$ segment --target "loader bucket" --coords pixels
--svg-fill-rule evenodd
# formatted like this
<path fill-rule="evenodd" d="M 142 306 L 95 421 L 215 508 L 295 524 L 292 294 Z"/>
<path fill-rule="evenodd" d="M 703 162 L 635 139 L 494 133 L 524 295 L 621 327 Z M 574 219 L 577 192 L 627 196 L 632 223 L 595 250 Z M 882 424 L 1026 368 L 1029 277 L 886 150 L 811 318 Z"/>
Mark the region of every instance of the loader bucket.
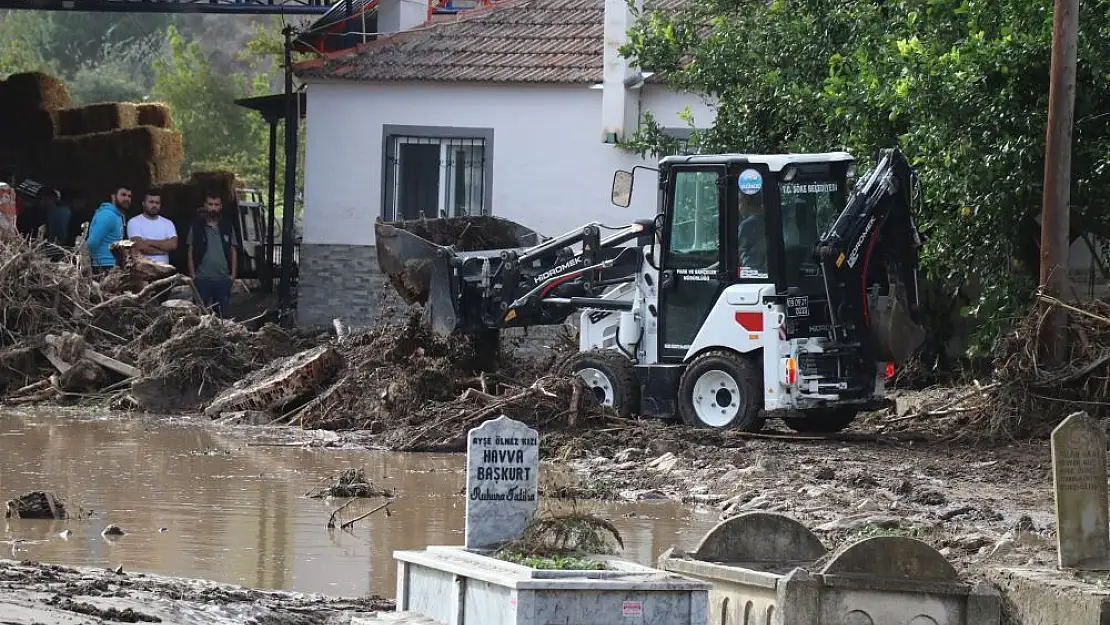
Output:
<path fill-rule="evenodd" d="M 463 217 L 387 222 L 378 221 L 375 225 L 379 266 L 394 288 L 408 304 L 422 304 L 426 310 L 426 321 L 439 333 L 450 334 L 458 323 L 454 302 L 455 285 L 451 284 L 451 263 L 453 258 L 486 255 L 499 250 L 531 247 L 542 242 L 542 237 L 534 231 L 510 220 L 491 216 L 469 216 Z"/>
<path fill-rule="evenodd" d="M 900 366 L 905 363 L 925 341 L 925 330 L 912 319 L 907 305 L 900 297 L 888 296 L 880 296 L 873 299 L 870 311 L 872 337 L 875 341 L 879 357 L 883 361 L 895 363 Z"/>

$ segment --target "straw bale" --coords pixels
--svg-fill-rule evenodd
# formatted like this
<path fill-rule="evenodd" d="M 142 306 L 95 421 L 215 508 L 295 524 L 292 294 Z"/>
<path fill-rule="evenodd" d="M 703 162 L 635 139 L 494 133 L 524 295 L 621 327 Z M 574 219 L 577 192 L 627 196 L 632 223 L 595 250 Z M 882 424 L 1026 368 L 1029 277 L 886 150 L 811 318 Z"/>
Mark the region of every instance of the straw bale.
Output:
<path fill-rule="evenodd" d="M 143 126 L 149 126 L 167 129 L 173 129 L 171 110 L 168 104 L 160 103 L 142 103 L 137 106 L 138 121 L 138 125 Z"/>
<path fill-rule="evenodd" d="M 57 136 L 62 137 L 78 136 L 85 133 L 82 117 L 83 108 L 68 108 L 56 110 L 57 116 Z"/>
<path fill-rule="evenodd" d="M 30 72 L 28 73 L 11 74 L 6 81 L 4 96 L 12 111 L 43 110 L 55 110 L 69 108 L 71 104 L 69 92 L 63 83 L 55 77 L 41 72 Z"/>
<path fill-rule="evenodd" d="M 176 183 L 165 184 L 160 187 L 162 203 L 162 215 L 176 223 L 180 221 L 187 223 L 195 216 L 197 209 L 203 201 L 203 191 L 198 187 L 189 183 L 175 182 Z"/>
<path fill-rule="evenodd" d="M 82 186 L 84 182 L 76 151 L 77 143 L 73 137 L 60 137 L 36 147 L 33 152 L 34 163 L 42 182 L 49 184 L 57 188 L 77 188 Z"/>
<path fill-rule="evenodd" d="M 237 205 L 236 177 L 233 172 L 221 170 L 195 172 L 190 176 L 189 183 L 200 188 L 200 192 L 205 194 L 214 192 L 220 195 L 225 209 Z M 204 199 L 202 195 L 200 199 L 202 204 Z"/>
<path fill-rule="evenodd" d="M 81 107 L 81 125 L 84 133 L 90 133 L 107 132 L 115 130 L 136 128 L 138 121 L 138 109 L 135 104 L 125 103 L 100 103 Z"/>
<path fill-rule="evenodd" d="M 51 141 L 56 135 L 56 124 L 55 115 L 52 111 L 44 110 L 27 110 L 14 113 L 8 120 L 11 125 L 9 131 L 14 142 L 18 144 L 38 143 Z"/>

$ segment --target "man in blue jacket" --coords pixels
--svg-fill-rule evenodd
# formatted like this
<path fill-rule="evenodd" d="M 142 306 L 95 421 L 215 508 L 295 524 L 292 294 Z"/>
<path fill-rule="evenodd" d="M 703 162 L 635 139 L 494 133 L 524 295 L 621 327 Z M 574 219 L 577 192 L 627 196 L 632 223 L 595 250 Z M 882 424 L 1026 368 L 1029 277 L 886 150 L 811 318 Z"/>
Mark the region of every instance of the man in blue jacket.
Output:
<path fill-rule="evenodd" d="M 103 202 L 95 212 L 89 225 L 86 243 L 91 259 L 92 271 L 94 275 L 101 275 L 111 270 L 115 265 L 115 260 L 110 250 L 110 246 L 124 238 L 125 213 L 129 209 L 131 201 L 131 189 L 121 184 L 111 196 L 111 202 Z"/>

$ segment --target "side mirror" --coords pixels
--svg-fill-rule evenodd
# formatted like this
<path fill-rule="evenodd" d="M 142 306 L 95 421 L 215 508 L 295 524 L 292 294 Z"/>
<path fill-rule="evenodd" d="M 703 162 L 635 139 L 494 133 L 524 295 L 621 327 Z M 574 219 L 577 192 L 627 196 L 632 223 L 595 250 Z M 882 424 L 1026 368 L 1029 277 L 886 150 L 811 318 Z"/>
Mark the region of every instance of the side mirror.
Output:
<path fill-rule="evenodd" d="M 633 183 L 633 173 L 629 171 L 619 170 L 614 173 L 611 194 L 611 200 L 613 204 L 622 207 L 626 207 L 630 206 Z"/>

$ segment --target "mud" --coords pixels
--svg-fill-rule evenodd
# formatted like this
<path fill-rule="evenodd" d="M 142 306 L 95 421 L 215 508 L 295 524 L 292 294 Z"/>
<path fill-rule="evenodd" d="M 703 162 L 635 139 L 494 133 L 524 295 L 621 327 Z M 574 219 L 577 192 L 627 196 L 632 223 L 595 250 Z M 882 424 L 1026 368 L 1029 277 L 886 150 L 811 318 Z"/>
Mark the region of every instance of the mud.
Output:
<path fill-rule="evenodd" d="M 348 434 L 278 426 L 224 426 L 206 419 L 52 409 L 31 414 L 0 411 L 0 440 L 5 454 L 0 455 L 0 501 L 49 485 L 69 504 L 93 511 L 91 518 L 63 520 L 0 520 L 0 558 L 127 570 L 204 579 L 254 588 L 347 596 L 374 594 L 391 597 L 396 587 L 394 551 L 460 543 L 464 526 L 464 457 L 459 454 L 411 454 L 368 451 Z M 625 557 L 647 565 L 677 541 L 694 540 L 712 526 L 713 516 L 673 501 L 555 500 L 560 487 L 579 483 L 575 475 L 555 459 L 542 465 L 543 505 L 585 511 L 613 521 L 625 538 Z M 314 496 L 342 482 L 351 488 L 343 494 L 366 494 L 365 498 Z M 388 501 L 389 506 L 343 530 L 337 526 L 367 514 Z M 122 537 L 104 535 L 104 529 L 113 523 L 126 531 Z M 326 528 L 334 513 L 336 530 Z"/>
<path fill-rule="evenodd" d="M 585 437 L 556 448 L 577 472 L 582 495 L 610 497 L 628 501 L 675 500 L 714 510 L 720 520 L 750 510 L 776 511 L 797 518 L 816 530 L 829 547 L 879 533 L 918 537 L 940 550 L 969 577 L 979 576 L 985 567 L 1000 565 L 1036 566 L 1052 564 L 1056 558 L 1050 459 L 1047 444 L 1032 442 L 974 449 L 964 444 L 946 443 L 925 432 L 903 431 L 893 435 L 884 432 L 888 415 L 877 415 L 858 424 L 849 432 L 829 439 L 799 440 L 785 428 L 770 428 L 760 436 L 696 434 L 679 426 L 645 428 L 649 435 Z"/>
<path fill-rule="evenodd" d="M 22 625 L 49 623 L 88 625 L 107 623 L 162 623 L 168 625 L 193 625 L 201 623 L 216 625 L 338 625 L 350 623 L 351 617 L 394 608 L 393 602 L 379 597 L 341 599 L 294 593 L 256 590 L 224 584 L 116 570 L 77 568 L 26 561 L 0 560 L 0 610 L 5 624 Z"/>
<path fill-rule="evenodd" d="M 380 436 L 379 445 L 398 451 L 454 451 L 465 448 L 465 432 L 489 415 L 501 411 L 515 413 L 518 419 L 539 425 L 568 420 L 572 413 L 588 413 L 596 404 L 589 395 L 583 395 L 576 409 L 571 404 L 574 393 L 570 379 L 542 378 L 550 363 L 514 359 L 499 349 L 497 341 L 490 345 L 489 337 L 473 335 L 448 339 L 434 334 L 423 326 L 415 313 L 403 324 L 378 327 L 354 333 L 336 346 L 345 364 L 329 387 L 291 413 L 291 421 L 304 427 L 338 430 L 363 430 Z"/>
<path fill-rule="evenodd" d="M 379 262 L 392 286 L 408 304 L 424 304 L 428 301 L 434 254 L 438 253 L 436 246 L 449 247 L 459 252 L 527 247 L 539 242 L 534 232 L 509 220 L 492 216 L 466 216 L 453 218 L 408 220 L 377 225 Z M 388 227 L 406 231 L 417 237 L 417 241 L 408 240 L 404 244 L 399 240 L 381 236 Z"/>

